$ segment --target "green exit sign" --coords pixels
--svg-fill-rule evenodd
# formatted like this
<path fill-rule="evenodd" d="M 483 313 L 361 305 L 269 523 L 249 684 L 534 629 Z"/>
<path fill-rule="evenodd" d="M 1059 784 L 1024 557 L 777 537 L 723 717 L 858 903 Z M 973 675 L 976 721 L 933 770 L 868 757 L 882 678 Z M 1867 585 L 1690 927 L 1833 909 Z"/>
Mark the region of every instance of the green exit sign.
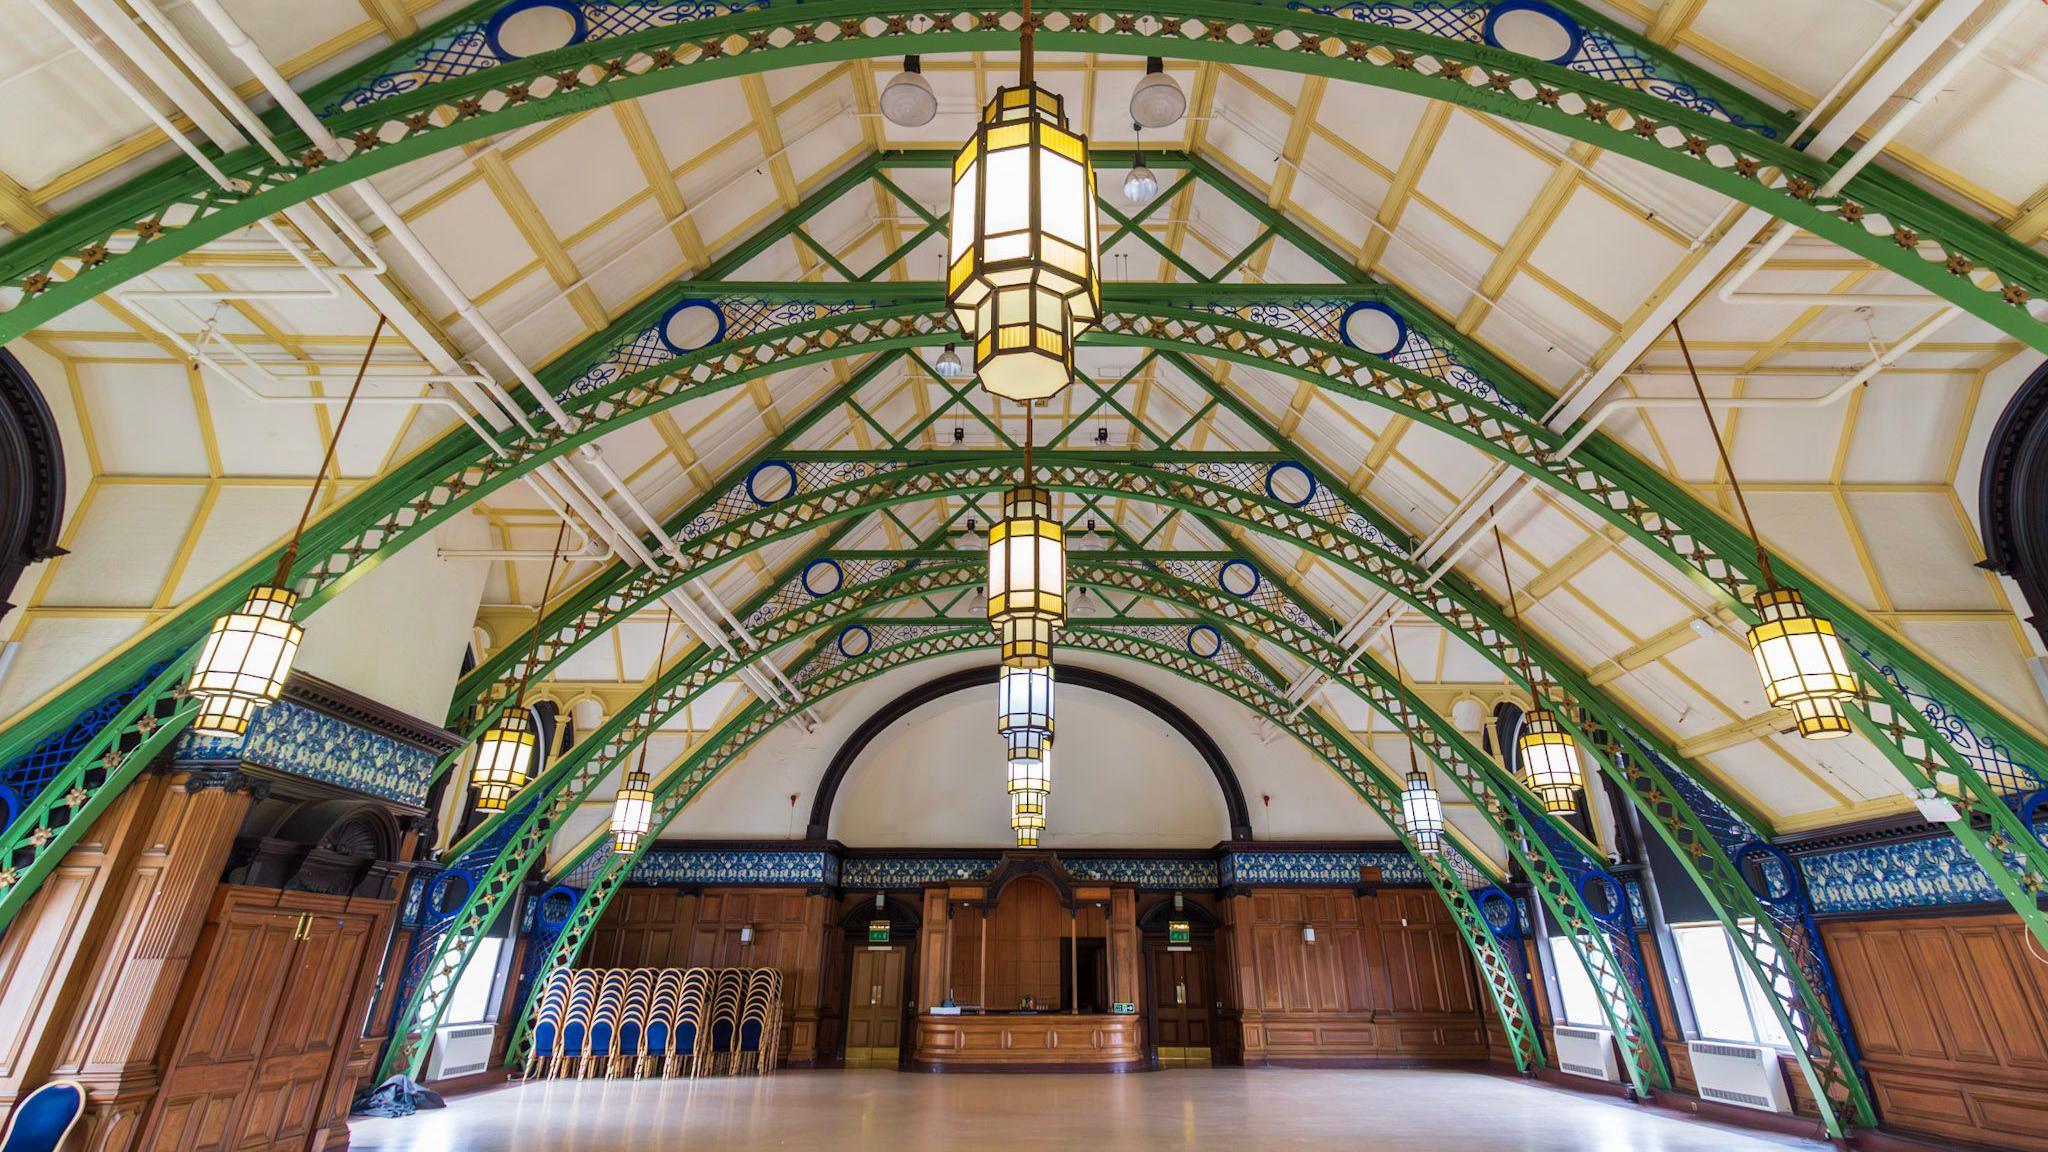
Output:
<path fill-rule="evenodd" d="M 1169 924 L 1168 939 L 1170 944 L 1185 944 L 1190 942 L 1191 936 L 1191 923 L 1187 920 L 1170 920 Z"/>
<path fill-rule="evenodd" d="M 886 920 L 873 920 L 868 927 L 868 941 L 872 943 L 887 944 L 891 939 L 891 923 Z"/>

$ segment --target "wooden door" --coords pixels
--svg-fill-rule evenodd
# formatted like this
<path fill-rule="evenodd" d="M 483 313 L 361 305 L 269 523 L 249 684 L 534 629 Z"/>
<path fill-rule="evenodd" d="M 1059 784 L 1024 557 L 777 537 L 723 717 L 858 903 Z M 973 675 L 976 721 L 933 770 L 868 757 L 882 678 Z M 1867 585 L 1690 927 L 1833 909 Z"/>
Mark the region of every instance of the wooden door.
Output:
<path fill-rule="evenodd" d="M 1155 1049 L 1158 1062 L 1165 1067 L 1209 1066 L 1212 1052 L 1214 996 L 1210 948 L 1206 945 L 1194 945 L 1185 950 L 1159 949 L 1151 953 L 1152 987 L 1154 999 Z"/>
<path fill-rule="evenodd" d="M 243 1118 L 237 1148 L 243 1152 L 300 1152 L 329 1118 L 324 1115 L 332 1074 L 349 1040 L 350 1013 L 360 970 L 376 919 L 359 915 L 338 915 L 325 910 L 300 912 L 300 926 L 283 993 L 274 1014 Z"/>
<path fill-rule="evenodd" d="M 302 922 L 300 912 L 244 904 L 225 890 L 199 949 L 208 961 L 188 976 L 177 1043 L 138 1147 L 157 1152 L 212 1152 L 235 1148 L 244 1103 L 253 1085 L 277 1006 L 290 975 Z"/>
<path fill-rule="evenodd" d="M 881 949 L 864 946 L 853 952 L 846 1019 L 845 1066 L 850 1067 L 897 1067 L 902 1042 L 907 948 L 899 945 Z"/>

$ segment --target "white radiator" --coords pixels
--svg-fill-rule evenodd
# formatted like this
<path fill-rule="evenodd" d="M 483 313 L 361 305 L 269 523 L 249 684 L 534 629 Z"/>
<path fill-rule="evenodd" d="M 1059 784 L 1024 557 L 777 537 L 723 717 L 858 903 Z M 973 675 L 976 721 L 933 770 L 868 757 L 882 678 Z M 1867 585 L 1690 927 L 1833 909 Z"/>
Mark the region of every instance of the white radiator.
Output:
<path fill-rule="evenodd" d="M 1694 1041 L 1687 1043 L 1700 1097 L 1723 1103 L 1789 1115 L 1791 1108 L 1788 1089 L 1776 1051 L 1770 1048 L 1714 1041 Z"/>
<path fill-rule="evenodd" d="M 437 1030 L 430 1054 L 426 1076 L 429 1082 L 482 1072 L 489 1067 L 495 1027 L 488 1022 L 443 1027 Z"/>
<path fill-rule="evenodd" d="M 1620 1071 L 1611 1031 L 1600 1029 L 1560 1026 L 1553 1031 L 1559 1069 L 1583 1077 L 1611 1082 L 1620 1082 Z"/>

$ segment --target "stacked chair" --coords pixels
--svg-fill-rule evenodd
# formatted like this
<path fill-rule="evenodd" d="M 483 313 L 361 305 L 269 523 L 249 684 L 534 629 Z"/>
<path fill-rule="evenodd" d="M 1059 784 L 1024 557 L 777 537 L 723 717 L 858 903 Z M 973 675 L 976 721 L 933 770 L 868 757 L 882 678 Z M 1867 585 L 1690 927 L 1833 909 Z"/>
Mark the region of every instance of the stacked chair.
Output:
<path fill-rule="evenodd" d="M 554 972 L 538 992 L 532 1047 L 523 1074 L 526 1078 L 648 1077 L 772 1074 L 780 1044 L 782 976 L 777 968 L 699 968 L 679 969 L 575 969 Z"/>

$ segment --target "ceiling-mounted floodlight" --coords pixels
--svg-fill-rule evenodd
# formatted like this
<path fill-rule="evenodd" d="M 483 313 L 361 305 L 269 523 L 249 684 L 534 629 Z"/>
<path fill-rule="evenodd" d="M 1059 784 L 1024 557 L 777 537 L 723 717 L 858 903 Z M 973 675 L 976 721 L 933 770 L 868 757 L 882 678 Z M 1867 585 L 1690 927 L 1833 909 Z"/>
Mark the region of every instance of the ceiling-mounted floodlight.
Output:
<path fill-rule="evenodd" d="M 1176 80 L 1164 71 L 1163 57 L 1148 57 L 1145 74 L 1133 90 L 1130 105 L 1131 116 L 1140 126 L 1150 129 L 1164 128 L 1177 123 L 1186 113 L 1187 98 Z"/>
<path fill-rule="evenodd" d="M 1134 207 L 1141 207 L 1149 202 L 1157 195 L 1158 181 L 1155 174 L 1144 161 L 1141 126 L 1134 123 L 1134 130 L 1138 130 L 1139 143 L 1135 152 L 1133 165 L 1124 178 L 1123 191 L 1127 203 Z"/>
<path fill-rule="evenodd" d="M 903 59 L 903 69 L 886 84 L 879 96 L 879 106 L 883 115 L 890 123 L 907 128 L 923 127 L 935 118 L 938 108 L 937 98 L 929 82 L 922 76 L 920 58 L 910 54 Z"/>

